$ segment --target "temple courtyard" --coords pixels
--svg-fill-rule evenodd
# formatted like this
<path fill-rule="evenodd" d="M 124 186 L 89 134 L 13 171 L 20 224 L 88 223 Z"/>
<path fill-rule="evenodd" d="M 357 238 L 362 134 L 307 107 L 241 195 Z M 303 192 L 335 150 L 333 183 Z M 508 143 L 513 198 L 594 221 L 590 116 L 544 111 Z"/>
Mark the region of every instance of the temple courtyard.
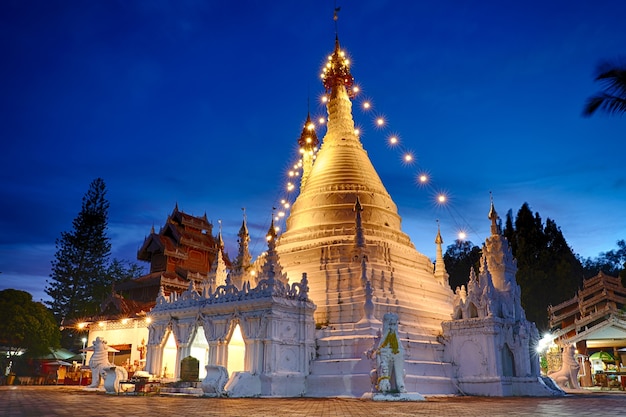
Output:
<path fill-rule="evenodd" d="M 310 398 L 286 399 L 273 398 L 253 399 L 221 399 L 180 396 L 162 396 L 158 395 L 142 396 L 109 395 L 102 393 L 86 391 L 76 387 L 60 386 L 0 386 L 0 415 L 5 417 L 32 416 L 88 416 L 129 417 L 154 415 L 163 416 L 270 416 L 274 417 L 287 416 L 411 416 L 416 415 L 439 416 L 562 416 L 623 416 L 626 409 L 626 395 L 621 391 L 597 391 L 552 398 L 538 397 L 430 397 L 424 402 L 387 403 L 337 398 L 314 399 Z"/>

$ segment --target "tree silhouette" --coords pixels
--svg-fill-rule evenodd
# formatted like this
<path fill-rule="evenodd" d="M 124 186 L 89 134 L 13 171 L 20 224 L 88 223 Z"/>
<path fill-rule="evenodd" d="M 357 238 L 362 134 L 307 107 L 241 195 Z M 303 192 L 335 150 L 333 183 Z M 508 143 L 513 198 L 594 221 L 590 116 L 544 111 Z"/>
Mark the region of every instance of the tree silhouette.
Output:
<path fill-rule="evenodd" d="M 622 62 L 603 62 L 598 65 L 596 72 L 597 74 L 595 80 L 601 83 L 604 87 L 604 91 L 593 96 L 588 99 L 583 111 L 583 115 L 588 117 L 594 114 L 597 110 L 601 110 L 609 114 L 616 114 L 623 115 L 626 111 L 626 63 Z"/>
<path fill-rule="evenodd" d="M 61 238 L 56 241 L 57 251 L 52 262 L 52 272 L 45 291 L 53 300 L 46 302 L 59 322 L 92 315 L 98 312 L 101 299 L 96 296 L 103 293 L 103 288 L 110 287 L 107 271 L 107 264 L 111 249 L 111 245 L 107 235 L 109 203 L 106 199 L 106 187 L 104 181 L 100 178 L 96 178 L 91 184 L 89 189 L 82 200 L 82 208 L 78 215 L 73 222 L 73 230 L 69 232 L 62 232 Z"/>

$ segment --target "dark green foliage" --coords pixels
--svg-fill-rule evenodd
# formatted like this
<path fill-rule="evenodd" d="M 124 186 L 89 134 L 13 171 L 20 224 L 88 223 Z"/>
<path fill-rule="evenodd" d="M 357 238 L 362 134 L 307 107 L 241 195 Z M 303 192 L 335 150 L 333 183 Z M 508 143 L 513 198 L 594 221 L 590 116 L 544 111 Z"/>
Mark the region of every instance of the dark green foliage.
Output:
<path fill-rule="evenodd" d="M 610 63 L 612 62 L 601 62 L 596 71 L 596 76 L 595 80 L 599 82 L 603 85 L 604 90 L 588 99 L 583 111 L 583 116 L 592 116 L 597 110 L 601 110 L 609 114 L 615 114 L 622 115 L 626 113 L 626 63 L 622 62 Z"/>
<path fill-rule="evenodd" d="M 78 337 L 73 337 L 72 323 L 99 314 L 102 301 L 111 293 L 114 283 L 135 278 L 143 274 L 143 268 L 137 264 L 116 259 L 109 261 L 111 246 L 107 233 L 109 204 L 106 198 L 106 187 L 102 178 L 97 178 L 90 185 L 89 189 L 83 198 L 81 211 L 73 221 L 73 231 L 61 233 L 61 238 L 56 241 L 57 252 L 52 263 L 52 272 L 45 290 L 52 300 L 46 301 L 58 322 L 66 327 L 62 334 L 62 345 L 71 348 L 80 344 Z"/>
<path fill-rule="evenodd" d="M 51 277 L 45 290 L 53 300 L 46 302 L 59 322 L 92 315 L 98 312 L 101 298 L 111 283 L 107 274 L 107 264 L 111 249 L 110 241 L 107 235 L 109 202 L 105 199 L 106 191 L 105 183 L 100 177 L 92 182 L 88 191 L 83 198 L 81 211 L 73 222 L 73 230 L 69 232 L 62 232 L 61 238 L 56 241 L 57 252 L 53 261 Z"/>
<path fill-rule="evenodd" d="M 538 212 L 533 215 L 528 204 L 524 203 L 518 212 L 513 226 L 512 213 L 508 212 L 504 234 L 511 245 L 513 254 L 518 263 L 518 271 L 516 275 L 516 279 L 521 288 L 522 295 L 521 300 L 528 319 L 536 323 L 537 327 L 545 331 L 548 327 L 547 306 L 556 305 L 573 297 L 582 283 L 583 269 L 581 264 L 565 240 L 560 229 L 553 220 L 548 218 L 544 227 Z"/>
<path fill-rule="evenodd" d="M 477 273 L 478 271 L 481 254 L 481 249 L 470 241 L 464 241 L 456 239 L 454 244 L 448 246 L 446 251 L 443 257 L 446 269 L 449 275 L 449 285 L 454 290 L 462 285 L 466 285 L 469 279 L 470 269 L 473 267 Z"/>
<path fill-rule="evenodd" d="M 9 348 L 9 361 L 22 349 L 26 350 L 28 356 L 35 357 L 49 352 L 49 348 L 58 348 L 60 340 L 60 331 L 52 313 L 41 303 L 32 301 L 32 295 L 27 292 L 12 289 L 0 290 L 0 345 Z"/>
<path fill-rule="evenodd" d="M 584 274 L 585 278 L 589 278 L 595 276 L 601 271 L 608 275 L 616 277 L 621 277 L 623 286 L 626 286 L 626 240 L 619 240 L 617 243 L 618 248 L 607 252 L 601 252 L 597 258 L 588 258 L 581 261 L 584 267 Z"/>

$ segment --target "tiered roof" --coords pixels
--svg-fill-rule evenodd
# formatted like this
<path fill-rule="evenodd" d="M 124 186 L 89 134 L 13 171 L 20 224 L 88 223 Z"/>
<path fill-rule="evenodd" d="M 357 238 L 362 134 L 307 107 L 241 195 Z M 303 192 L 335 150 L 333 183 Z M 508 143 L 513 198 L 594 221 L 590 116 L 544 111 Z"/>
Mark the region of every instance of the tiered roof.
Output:
<path fill-rule="evenodd" d="M 562 343 L 570 343 L 582 340 L 608 323 L 618 322 L 626 326 L 626 315 L 623 310 L 626 305 L 626 291 L 619 278 L 610 276 L 600 272 L 595 276 L 584 281 L 583 287 L 574 297 L 555 306 L 548 306 L 548 312 L 552 329 L 556 331 L 557 338 Z"/>

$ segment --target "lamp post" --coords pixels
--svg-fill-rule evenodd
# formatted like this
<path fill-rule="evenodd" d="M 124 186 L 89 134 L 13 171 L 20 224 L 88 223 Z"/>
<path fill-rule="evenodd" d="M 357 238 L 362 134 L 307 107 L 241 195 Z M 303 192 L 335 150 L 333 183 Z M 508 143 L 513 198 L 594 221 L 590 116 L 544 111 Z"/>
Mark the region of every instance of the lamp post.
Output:
<path fill-rule="evenodd" d="M 86 365 L 85 364 L 86 356 L 86 346 L 87 338 L 83 337 L 82 340 L 83 345 L 82 354 L 82 366 Z"/>
<path fill-rule="evenodd" d="M 82 386 L 83 369 L 81 369 L 85 366 L 86 352 L 85 348 L 86 346 L 87 338 L 84 337 L 81 339 L 83 344 L 82 355 L 82 365 L 80 369 L 79 386 Z"/>

